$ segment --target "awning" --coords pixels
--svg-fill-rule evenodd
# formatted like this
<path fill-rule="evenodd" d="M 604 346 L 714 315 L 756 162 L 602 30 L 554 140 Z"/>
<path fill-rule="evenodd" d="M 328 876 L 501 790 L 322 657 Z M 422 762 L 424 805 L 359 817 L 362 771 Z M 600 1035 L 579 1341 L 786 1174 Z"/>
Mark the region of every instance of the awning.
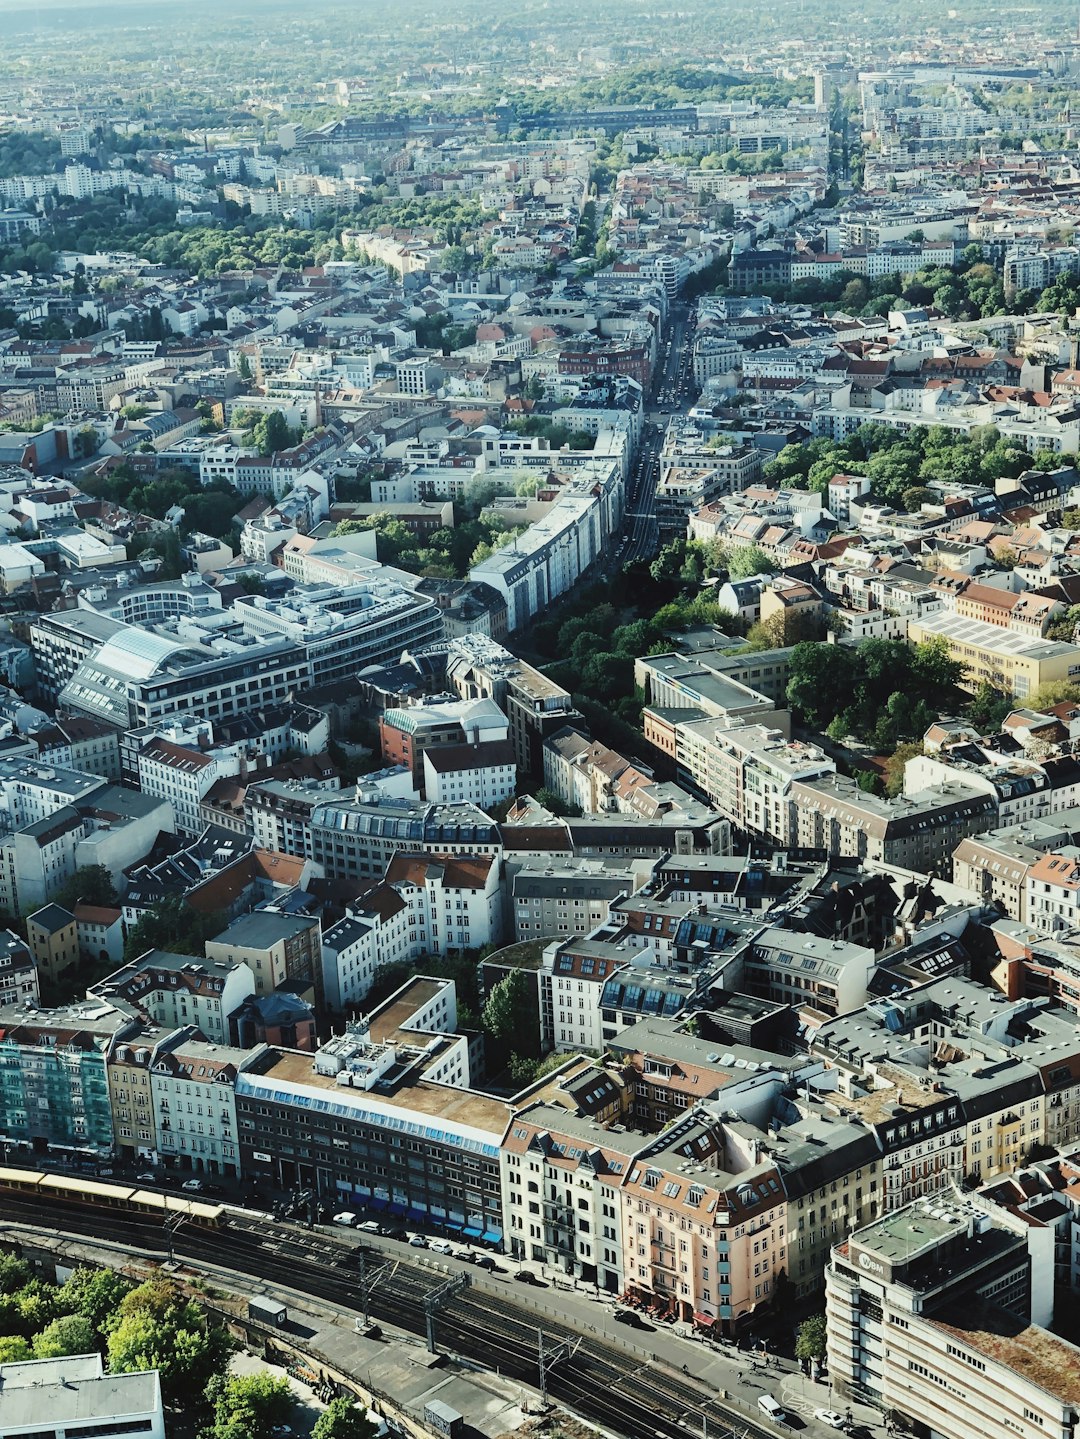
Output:
<path fill-rule="evenodd" d="M 704 1326 L 712 1326 L 715 1321 L 714 1316 L 704 1313 L 699 1313 L 695 1312 L 694 1319 L 697 1324 Z"/>
<path fill-rule="evenodd" d="M 377 1211 L 383 1211 L 387 1206 L 387 1201 L 377 1197 L 372 1197 L 364 1201 L 364 1207 Z"/>
<path fill-rule="evenodd" d="M 444 1226 L 458 1230 L 462 1229 L 462 1224 L 460 1220 L 447 1217 L 438 1222 Z"/>
<path fill-rule="evenodd" d="M 480 1238 L 482 1232 L 478 1227 L 472 1226 L 465 1226 L 462 1233 L 467 1237 Z"/>
<path fill-rule="evenodd" d="M 502 1233 L 498 1230 L 484 1230 L 480 1237 L 484 1241 L 495 1243 L 500 1242 L 502 1238 Z"/>
<path fill-rule="evenodd" d="M 427 1222 L 429 1216 L 423 1211 L 413 1208 L 409 1208 L 406 1216 L 410 1221 L 420 1223 Z"/>
<path fill-rule="evenodd" d="M 388 1214 L 400 1217 L 404 1217 L 406 1213 L 405 1206 L 390 1202 L 387 1207 Z"/>

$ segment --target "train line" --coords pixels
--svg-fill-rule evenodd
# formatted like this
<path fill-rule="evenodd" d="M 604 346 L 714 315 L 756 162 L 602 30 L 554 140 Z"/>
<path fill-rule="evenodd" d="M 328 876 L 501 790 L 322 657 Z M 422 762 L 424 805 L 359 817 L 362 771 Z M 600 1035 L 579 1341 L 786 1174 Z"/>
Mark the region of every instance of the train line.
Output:
<path fill-rule="evenodd" d="M 471 1288 L 454 1296 L 439 1312 L 436 1323 L 439 1345 L 490 1368 L 495 1357 L 501 1372 L 528 1385 L 538 1384 L 538 1331 L 543 1333 L 546 1347 L 568 1339 L 574 1352 L 548 1370 L 548 1395 L 606 1429 L 636 1439 L 679 1439 L 701 1432 L 703 1415 L 718 1436 L 723 1426 L 748 1439 L 774 1439 L 774 1433 L 723 1404 L 708 1385 L 670 1374 L 661 1362 L 626 1351 L 615 1337 L 605 1343 L 580 1332 L 570 1321 L 531 1311 L 510 1298 Z M 309 1295 L 336 1308 L 359 1313 L 362 1306 L 356 1250 L 361 1249 L 368 1282 L 368 1313 L 372 1319 L 420 1336 L 425 1332 L 424 1297 L 445 1283 L 446 1275 L 389 1254 L 280 1224 L 232 1216 L 218 1228 L 178 1222 L 172 1225 L 171 1248 L 177 1260 L 201 1261 Z M 171 1243 L 159 1218 L 81 1203 L 78 1198 L 52 1199 L 39 1194 L 0 1191 L 0 1217 L 66 1235 L 119 1242 L 164 1255 Z"/>

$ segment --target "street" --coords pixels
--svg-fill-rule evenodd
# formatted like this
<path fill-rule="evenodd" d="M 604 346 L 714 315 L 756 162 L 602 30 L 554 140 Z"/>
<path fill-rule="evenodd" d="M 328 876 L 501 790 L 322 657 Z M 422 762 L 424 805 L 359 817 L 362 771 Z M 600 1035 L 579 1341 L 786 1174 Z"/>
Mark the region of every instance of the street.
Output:
<path fill-rule="evenodd" d="M 655 511 L 656 492 L 660 476 L 660 456 L 669 419 L 693 398 L 692 351 L 693 321 L 689 306 L 679 301 L 672 306 L 652 390 L 651 401 L 646 400 L 645 428 L 628 484 L 625 535 L 617 557 L 621 564 L 650 559 L 656 552 L 659 542 Z"/>

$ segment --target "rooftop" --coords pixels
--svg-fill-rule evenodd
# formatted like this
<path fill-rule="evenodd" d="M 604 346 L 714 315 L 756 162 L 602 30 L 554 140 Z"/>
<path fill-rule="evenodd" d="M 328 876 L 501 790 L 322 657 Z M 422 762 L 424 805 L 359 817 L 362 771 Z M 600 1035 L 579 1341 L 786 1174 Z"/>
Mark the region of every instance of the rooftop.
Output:
<path fill-rule="evenodd" d="M 929 1321 L 935 1327 L 1009 1370 L 1066 1404 L 1080 1404 L 1080 1348 L 1036 1325 L 1026 1324 L 1008 1311 L 991 1305 L 985 1305 L 972 1312 L 969 1306 L 946 1310 L 942 1316 Z"/>
<path fill-rule="evenodd" d="M 337 1083 L 335 1076 L 316 1073 L 312 1054 L 289 1050 L 273 1050 L 268 1067 L 239 1076 L 237 1092 L 258 1093 L 266 1087 L 288 1086 L 286 1093 L 292 1102 L 306 1090 L 321 1103 L 330 1095 L 349 1113 L 356 1110 L 381 1111 L 388 1116 L 411 1112 L 437 1122 L 444 1122 L 470 1130 L 485 1143 L 498 1143 L 511 1110 L 506 1102 L 473 1091 L 441 1085 L 422 1080 L 402 1088 L 394 1095 L 344 1088 Z"/>

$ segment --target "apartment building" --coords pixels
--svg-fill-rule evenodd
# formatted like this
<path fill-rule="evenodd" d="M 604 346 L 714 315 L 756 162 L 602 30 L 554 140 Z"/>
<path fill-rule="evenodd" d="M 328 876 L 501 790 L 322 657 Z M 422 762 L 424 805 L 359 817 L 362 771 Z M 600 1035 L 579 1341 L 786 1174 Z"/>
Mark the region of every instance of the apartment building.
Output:
<path fill-rule="evenodd" d="M 956 783 L 892 800 L 863 793 L 849 777 L 828 776 L 807 782 L 796 780 L 790 788 L 790 841 L 798 849 L 889 864 L 925 873 L 949 874 L 952 855 L 961 839 L 992 827 L 998 815 L 994 796 Z"/>
<path fill-rule="evenodd" d="M 237 1076 L 236 1089 L 242 1171 L 275 1186 L 313 1188 L 326 1203 L 437 1223 L 465 1236 L 503 1241 L 499 1154 L 510 1111 L 506 1103 L 463 1087 L 425 1077 L 446 1062 L 445 1051 L 453 1036 L 441 1040 L 426 1032 L 409 1034 L 397 1026 L 379 1027 L 373 1014 L 366 1032 L 354 1028 L 311 1055 L 272 1047 Z"/>
<path fill-rule="evenodd" d="M 580 858 L 554 855 L 516 857 L 503 863 L 508 905 L 512 908 L 513 937 L 517 941 L 588 934 L 607 920 L 611 904 L 623 895 L 632 893 L 647 881 L 652 869 L 652 862 L 644 858 L 636 864 L 632 861 Z"/>
<path fill-rule="evenodd" d="M 743 491 L 760 477 L 762 464 L 761 450 L 747 446 L 728 446 L 709 451 L 702 456 L 674 451 L 671 461 L 664 466 L 656 489 L 656 514 L 661 537 L 685 536 L 691 514 L 725 496 Z"/>
<path fill-rule="evenodd" d="M 1044 933 L 1075 929 L 1080 918 L 1080 848 L 1071 843 L 1036 857 L 1028 868 L 1024 884 L 1026 921 Z"/>
<path fill-rule="evenodd" d="M 875 1404 L 903 1426 L 921 1426 L 945 1439 L 984 1439 L 987 1434 L 1067 1435 L 1080 1419 L 1080 1351 L 1040 1325 L 1049 1321 L 1046 1302 L 1053 1292 L 1053 1268 L 1030 1251 L 1025 1224 L 1019 1219 L 952 1191 L 940 1203 L 914 1203 L 861 1229 L 833 1249 L 827 1277 L 828 1364 L 832 1381 L 842 1399 L 856 1396 Z"/>
<path fill-rule="evenodd" d="M 863 1003 L 879 959 L 872 948 L 779 927 L 770 927 L 753 936 L 746 950 L 741 985 L 751 994 L 799 1008 L 803 1006 L 824 1014 L 834 1015 L 846 1012 Z"/>
<path fill-rule="evenodd" d="M 622 1291 L 624 1271 L 620 1188 L 643 1138 L 598 1122 L 593 1117 L 538 1098 L 513 1114 L 499 1149 L 506 1248 L 514 1258 L 534 1261 L 613 1294 Z M 587 1086 L 589 1107 L 600 1102 L 613 1081 L 591 1065 L 576 1075 L 579 1091 Z"/>
<path fill-rule="evenodd" d="M 318 996 L 321 983 L 321 962 L 320 927 L 318 919 L 310 916 L 291 914 L 269 907 L 254 910 L 237 918 L 220 934 L 205 943 L 206 960 L 216 962 L 229 971 L 245 967 L 254 978 L 254 992 L 261 997 L 286 984 L 299 992 L 310 991 L 311 996 Z"/>
<path fill-rule="evenodd" d="M 143 1022 L 174 1030 L 194 1025 L 208 1041 L 226 1045 L 229 1039 L 229 1017 L 255 990 L 255 979 L 245 962 L 227 962 L 213 957 L 201 958 L 154 949 L 111 974 L 87 991 L 90 997 L 124 1008 Z"/>
<path fill-rule="evenodd" d="M 15 1155 L 47 1147 L 70 1158 L 90 1154 L 104 1157 L 111 1154 L 114 1138 L 106 1061 L 114 1044 L 137 1035 L 140 1028 L 129 1012 L 94 999 L 51 1010 L 27 1011 L 21 1003 L 0 1008 L 0 1074 L 0 1125 Z"/>
<path fill-rule="evenodd" d="M 80 955 L 78 934 L 74 914 L 57 904 L 48 904 L 26 917 L 27 940 L 40 976 L 51 982 L 55 982 L 64 971 L 78 962 Z"/>
<path fill-rule="evenodd" d="M 399 850 L 387 866 L 384 883 L 397 890 L 406 905 L 410 945 L 416 953 L 445 954 L 452 951 L 486 947 L 500 942 L 503 930 L 503 906 L 498 858 L 492 854 L 456 855 Z"/>
<path fill-rule="evenodd" d="M 387 708 L 380 717 L 379 726 L 382 757 L 387 765 L 405 765 L 409 768 L 414 787 L 423 795 L 425 781 L 424 758 L 426 749 L 442 746 L 457 746 L 465 742 L 479 743 L 508 739 L 509 721 L 492 699 L 448 701 L 437 698 L 405 706 Z"/>
<path fill-rule="evenodd" d="M 1033 865 L 1046 853 L 1063 851 L 1080 839 L 1080 809 L 1067 809 L 1046 817 L 1000 827 L 966 838 L 957 846 L 953 856 L 953 880 L 959 886 L 981 896 L 986 902 L 999 906 L 1003 913 L 1024 923 L 1028 917 L 1028 879 Z M 1069 911 L 1067 897 L 1063 894 L 1052 900 L 1052 905 L 1063 905 L 1065 910 L 1057 912 L 1060 918 Z M 1050 891 L 1040 889 L 1040 898 L 1051 899 Z M 1064 877 L 1058 871 L 1054 878 Z"/>
<path fill-rule="evenodd" d="M 583 723 L 581 715 L 574 709 L 571 695 L 540 672 L 514 656 L 501 645 L 485 636 L 473 634 L 450 639 L 447 649 L 447 683 L 464 700 L 490 699 L 507 718 L 518 769 L 524 777 L 543 775 L 543 744 L 549 736 L 568 724 Z"/>
<path fill-rule="evenodd" d="M 235 1096 L 236 1077 L 245 1065 L 258 1062 L 260 1049 L 241 1049 L 205 1041 L 196 1027 L 190 1026 L 168 1036 L 155 1046 L 149 1070 L 151 1102 L 155 1121 L 158 1155 L 165 1166 L 201 1174 L 240 1177 L 240 1163 Z"/>
<path fill-rule="evenodd" d="M 140 1024 L 130 1036 L 114 1044 L 107 1054 L 107 1083 L 116 1155 L 121 1158 L 154 1163 L 158 1153 L 156 1113 L 151 1090 L 150 1072 L 155 1043 Z"/>
<path fill-rule="evenodd" d="M 435 804 L 470 803 L 486 811 L 514 796 L 517 788 L 517 768 L 514 748 L 508 739 L 431 747 L 423 754 L 424 794 Z"/>
<path fill-rule="evenodd" d="M 722 815 L 744 834 L 766 838 L 778 844 L 791 843 L 792 786 L 835 774 L 835 764 L 820 748 L 804 742 L 788 740 L 781 731 L 762 724 L 719 725 L 715 720 L 693 720 L 675 726 L 676 756 L 679 772 L 706 794 Z"/>
<path fill-rule="evenodd" d="M 490 585 L 506 600 L 507 622 L 510 633 L 521 628 L 573 586 L 582 574 L 598 559 L 621 523 L 625 489 L 621 463 L 604 459 L 574 471 L 544 515 L 521 534 L 470 570 L 469 579 Z"/>
<path fill-rule="evenodd" d="M 699 1105 L 681 1117 L 668 1130 L 639 1149 L 621 1188 L 624 1262 L 627 1288 L 658 1313 L 673 1313 L 682 1321 L 731 1333 L 742 1317 L 770 1301 L 779 1273 L 787 1268 L 787 1202 L 779 1172 L 770 1160 L 759 1161 L 754 1146 L 742 1143 L 739 1133 Z"/>
<path fill-rule="evenodd" d="M 1080 676 L 1080 647 L 1068 643 L 1043 639 L 1040 635 L 1025 633 L 943 610 L 908 622 L 908 640 L 914 644 L 941 637 L 948 645 L 950 656 L 965 666 L 962 686 L 971 693 L 984 683 L 1022 702 L 1042 685 L 1056 681 L 1071 681 Z"/>
<path fill-rule="evenodd" d="M 205 827 L 200 807 L 206 795 L 219 778 L 220 766 L 215 756 L 158 736 L 145 745 L 138 755 L 138 786 L 141 791 L 167 800 L 172 806 L 178 829 L 191 836 L 200 835 Z"/>

